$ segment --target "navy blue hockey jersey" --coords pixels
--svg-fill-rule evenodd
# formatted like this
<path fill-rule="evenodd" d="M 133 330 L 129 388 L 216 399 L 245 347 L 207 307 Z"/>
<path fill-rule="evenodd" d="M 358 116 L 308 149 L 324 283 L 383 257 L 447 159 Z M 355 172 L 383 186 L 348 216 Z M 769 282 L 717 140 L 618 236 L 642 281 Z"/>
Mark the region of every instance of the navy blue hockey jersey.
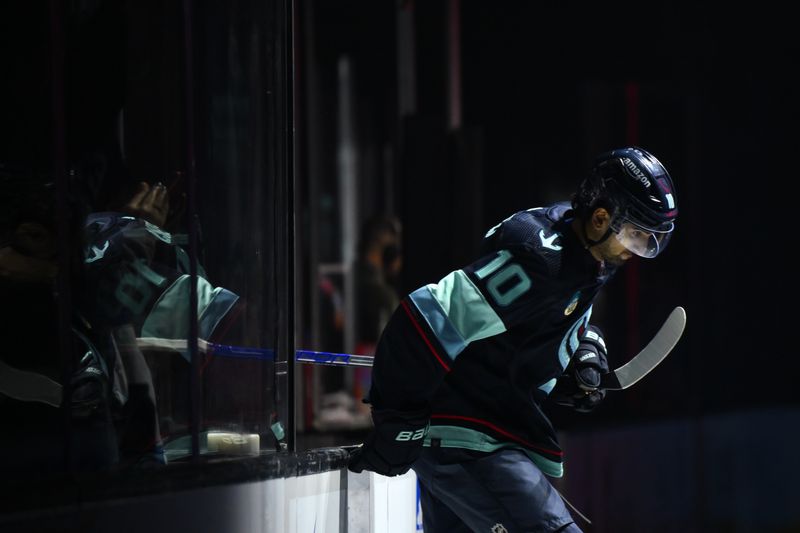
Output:
<path fill-rule="evenodd" d="M 170 339 L 184 339 L 188 336 L 189 324 L 190 259 L 183 247 L 186 236 L 167 232 L 141 218 L 114 212 L 91 213 L 85 222 L 87 247 L 85 257 L 87 291 L 84 295 L 86 313 L 92 323 L 114 326 L 129 323 L 133 325 L 137 336 Z M 215 287 L 208 281 L 202 265 L 198 265 L 197 298 L 199 335 L 203 339 L 209 339 L 217 327 L 239 299 L 238 295 L 222 287 Z"/>
<path fill-rule="evenodd" d="M 594 259 L 571 229 L 572 214 L 567 203 L 518 212 L 491 229 L 485 236 L 481 258 L 463 268 L 452 272 L 437 283 L 424 286 L 406 296 L 385 329 L 376 353 L 370 399 L 375 407 L 401 410 L 431 408 L 430 430 L 425 443 L 489 453 L 504 446 L 522 449 L 547 475 L 562 476 L 562 453 L 553 427 L 541 407 L 578 346 L 578 338 L 590 320 L 593 300 L 614 272 Z"/>

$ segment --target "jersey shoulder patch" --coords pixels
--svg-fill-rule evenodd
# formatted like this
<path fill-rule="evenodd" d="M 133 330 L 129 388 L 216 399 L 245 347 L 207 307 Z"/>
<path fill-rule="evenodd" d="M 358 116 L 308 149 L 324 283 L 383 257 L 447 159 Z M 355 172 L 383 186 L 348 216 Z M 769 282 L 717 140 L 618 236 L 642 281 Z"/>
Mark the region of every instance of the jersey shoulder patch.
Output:
<path fill-rule="evenodd" d="M 522 255 L 537 259 L 545 263 L 549 272 L 553 274 L 560 270 L 561 253 L 563 249 L 562 235 L 557 228 L 557 224 L 569 207 L 568 204 L 556 204 L 551 206 L 535 208 L 517 212 L 490 231 L 484 243 L 487 249 L 496 250 L 510 250 L 515 256 Z"/>

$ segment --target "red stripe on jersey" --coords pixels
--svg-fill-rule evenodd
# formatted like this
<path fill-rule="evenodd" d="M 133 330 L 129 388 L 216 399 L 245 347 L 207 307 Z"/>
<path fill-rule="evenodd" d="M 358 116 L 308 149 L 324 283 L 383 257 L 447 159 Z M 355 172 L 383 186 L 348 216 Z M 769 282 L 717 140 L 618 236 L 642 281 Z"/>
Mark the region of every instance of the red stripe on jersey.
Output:
<path fill-rule="evenodd" d="M 488 427 L 494 431 L 522 444 L 530 448 L 542 451 L 559 457 L 563 456 L 563 452 L 559 451 L 551 450 L 533 444 L 510 433 L 487 421 L 471 417 L 456 415 L 451 415 L 433 414 L 430 419 L 443 419 L 462 420 L 471 422 Z"/>
<path fill-rule="evenodd" d="M 439 355 L 432 344 L 427 337 L 424 332 L 422 328 L 419 324 L 415 319 L 405 300 L 401 300 L 401 304 L 412 323 L 415 327 L 422 338 L 431 351 L 434 356 L 437 360 L 444 368 L 448 373 L 450 370 L 450 368 Z"/>

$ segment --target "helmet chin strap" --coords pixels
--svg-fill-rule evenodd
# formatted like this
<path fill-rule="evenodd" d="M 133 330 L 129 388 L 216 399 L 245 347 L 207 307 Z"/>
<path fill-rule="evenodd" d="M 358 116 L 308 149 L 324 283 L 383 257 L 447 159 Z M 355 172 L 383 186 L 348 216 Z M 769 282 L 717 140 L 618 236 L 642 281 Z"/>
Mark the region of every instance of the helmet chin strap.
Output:
<path fill-rule="evenodd" d="M 610 224 L 608 228 L 603 236 L 598 240 L 594 240 L 588 237 L 586 229 L 585 223 L 582 223 L 581 226 L 585 243 L 584 248 L 588 250 L 590 248 L 598 245 L 606 241 L 610 236 L 614 232 Z"/>

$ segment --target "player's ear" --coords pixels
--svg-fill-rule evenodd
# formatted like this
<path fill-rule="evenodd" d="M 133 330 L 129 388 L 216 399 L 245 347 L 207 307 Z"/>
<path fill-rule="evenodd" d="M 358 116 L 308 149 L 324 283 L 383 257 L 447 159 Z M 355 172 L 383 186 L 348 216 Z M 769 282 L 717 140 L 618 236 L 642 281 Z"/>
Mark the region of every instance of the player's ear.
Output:
<path fill-rule="evenodd" d="M 592 214 L 590 222 L 593 228 L 604 233 L 610 224 L 611 219 L 610 215 L 606 209 L 601 207 L 594 210 Z"/>

